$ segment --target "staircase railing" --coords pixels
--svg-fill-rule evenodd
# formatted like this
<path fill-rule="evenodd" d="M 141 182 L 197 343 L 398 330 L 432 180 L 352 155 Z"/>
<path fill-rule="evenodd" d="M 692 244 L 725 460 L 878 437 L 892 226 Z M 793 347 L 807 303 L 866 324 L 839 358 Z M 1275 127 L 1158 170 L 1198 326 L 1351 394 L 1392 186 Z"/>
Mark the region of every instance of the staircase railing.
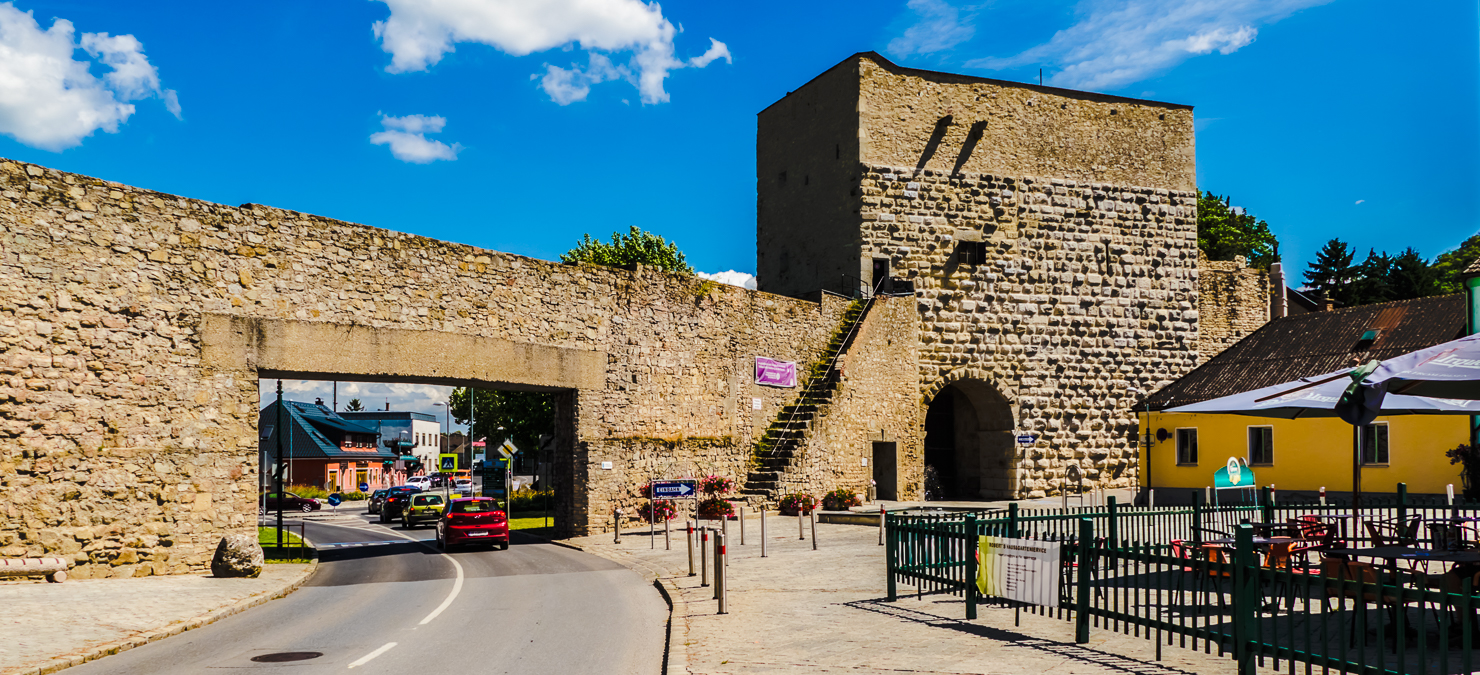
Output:
<path fill-rule="evenodd" d="M 825 384 L 835 371 L 837 362 L 846 351 L 861 324 L 868 314 L 877 295 L 878 287 L 864 300 L 864 305 L 852 322 L 839 344 L 838 350 L 819 374 L 809 378 L 808 383 L 799 394 L 795 404 L 780 432 L 784 435 L 771 445 L 767 452 L 773 457 L 783 439 L 789 439 L 797 415 L 807 399 L 816 397 L 809 396 L 818 380 Z M 879 281 L 881 287 L 884 280 Z"/>

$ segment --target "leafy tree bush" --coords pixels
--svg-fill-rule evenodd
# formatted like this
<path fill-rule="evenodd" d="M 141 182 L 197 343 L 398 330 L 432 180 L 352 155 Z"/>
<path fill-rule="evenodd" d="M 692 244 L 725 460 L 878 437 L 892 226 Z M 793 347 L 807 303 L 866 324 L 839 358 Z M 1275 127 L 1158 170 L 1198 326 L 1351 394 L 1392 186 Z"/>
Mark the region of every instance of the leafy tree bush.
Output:
<path fill-rule="evenodd" d="M 575 248 L 560 256 L 561 261 L 567 263 L 587 263 L 618 267 L 639 263 L 667 271 L 693 275 L 694 271 L 686 262 L 685 256 L 674 243 L 668 242 L 661 236 L 643 231 L 632 225 L 628 234 L 613 233 L 611 242 L 603 242 L 585 234 Z"/>
<path fill-rule="evenodd" d="M 1231 260 L 1240 255 L 1245 256 L 1251 266 L 1262 269 L 1279 260 L 1278 241 L 1270 230 L 1267 222 L 1258 219 L 1243 209 L 1231 206 L 1231 198 L 1227 196 L 1217 196 L 1210 192 L 1204 192 L 1199 195 L 1198 208 L 1198 247 L 1209 260 Z"/>

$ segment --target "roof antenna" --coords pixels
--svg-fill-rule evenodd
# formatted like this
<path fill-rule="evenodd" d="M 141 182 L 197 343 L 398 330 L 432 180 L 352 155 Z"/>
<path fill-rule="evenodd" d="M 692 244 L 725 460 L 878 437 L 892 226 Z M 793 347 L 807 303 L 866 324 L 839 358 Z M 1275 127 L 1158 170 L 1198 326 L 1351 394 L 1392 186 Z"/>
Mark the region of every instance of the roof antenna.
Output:
<path fill-rule="evenodd" d="M 1043 71 L 1041 67 L 1039 70 L 1039 74 L 1040 86 L 1044 85 L 1043 84 Z"/>

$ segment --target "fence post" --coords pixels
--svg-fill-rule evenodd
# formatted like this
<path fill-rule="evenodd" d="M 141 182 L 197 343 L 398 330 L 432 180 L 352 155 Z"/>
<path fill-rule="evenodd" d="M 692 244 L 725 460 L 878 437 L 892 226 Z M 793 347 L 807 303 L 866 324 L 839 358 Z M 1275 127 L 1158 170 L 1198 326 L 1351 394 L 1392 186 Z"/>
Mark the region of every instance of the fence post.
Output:
<path fill-rule="evenodd" d="M 1118 505 L 1116 497 L 1113 494 L 1106 497 L 1106 503 L 1108 518 L 1107 542 L 1109 547 L 1113 549 L 1119 547 L 1118 532 Z"/>
<path fill-rule="evenodd" d="M 1255 585 L 1257 566 L 1252 540 L 1252 527 L 1244 522 L 1236 529 L 1236 545 L 1234 566 L 1233 629 L 1233 654 L 1237 664 L 1237 672 L 1241 675 L 1256 675 L 1255 652 L 1248 645 L 1261 598 Z"/>
<path fill-rule="evenodd" d="M 886 600 L 893 603 L 897 599 L 896 584 L 898 532 L 890 525 L 888 513 L 882 513 L 881 517 L 884 521 L 886 545 Z"/>
<path fill-rule="evenodd" d="M 965 595 L 966 601 L 966 620 L 975 620 L 977 616 L 977 589 L 978 563 L 976 553 L 979 549 L 978 529 L 975 515 L 967 515 L 965 521 L 965 532 L 966 536 L 965 557 L 967 562 Z"/>
<path fill-rule="evenodd" d="M 1018 522 L 1019 506 L 1017 502 L 1013 502 L 1008 504 L 1008 529 L 1007 536 L 1013 538 L 1018 538 L 1020 535 Z"/>
<path fill-rule="evenodd" d="M 1090 620 L 1089 608 L 1090 590 L 1089 578 L 1091 547 L 1094 535 L 1094 527 L 1092 518 L 1080 518 L 1077 564 L 1076 625 L 1076 644 L 1085 644 L 1089 642 Z"/>
<path fill-rule="evenodd" d="M 1272 489 L 1268 485 L 1261 488 L 1260 500 L 1263 522 L 1267 524 L 1274 522 L 1274 512 L 1272 499 L 1273 493 Z"/>
<path fill-rule="evenodd" d="M 1192 490 L 1192 529 L 1191 536 L 1193 543 L 1195 549 L 1200 547 L 1202 542 L 1202 527 L 1203 495 L 1201 491 L 1197 490 Z"/>
<path fill-rule="evenodd" d="M 1401 533 L 1401 528 L 1405 528 L 1407 523 L 1408 499 L 1407 488 L 1406 483 L 1401 482 L 1397 484 L 1397 515 Z"/>

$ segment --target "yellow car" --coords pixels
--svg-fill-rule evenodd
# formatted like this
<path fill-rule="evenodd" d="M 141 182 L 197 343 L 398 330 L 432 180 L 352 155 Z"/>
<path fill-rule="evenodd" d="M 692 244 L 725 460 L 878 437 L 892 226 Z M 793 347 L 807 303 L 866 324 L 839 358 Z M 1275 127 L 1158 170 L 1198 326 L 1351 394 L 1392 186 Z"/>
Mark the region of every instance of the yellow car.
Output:
<path fill-rule="evenodd" d="M 442 495 L 436 494 L 422 493 L 411 495 L 410 503 L 403 511 L 403 525 L 405 529 L 410 529 L 416 524 L 422 522 L 435 522 L 440 519 L 446 506 Z"/>

